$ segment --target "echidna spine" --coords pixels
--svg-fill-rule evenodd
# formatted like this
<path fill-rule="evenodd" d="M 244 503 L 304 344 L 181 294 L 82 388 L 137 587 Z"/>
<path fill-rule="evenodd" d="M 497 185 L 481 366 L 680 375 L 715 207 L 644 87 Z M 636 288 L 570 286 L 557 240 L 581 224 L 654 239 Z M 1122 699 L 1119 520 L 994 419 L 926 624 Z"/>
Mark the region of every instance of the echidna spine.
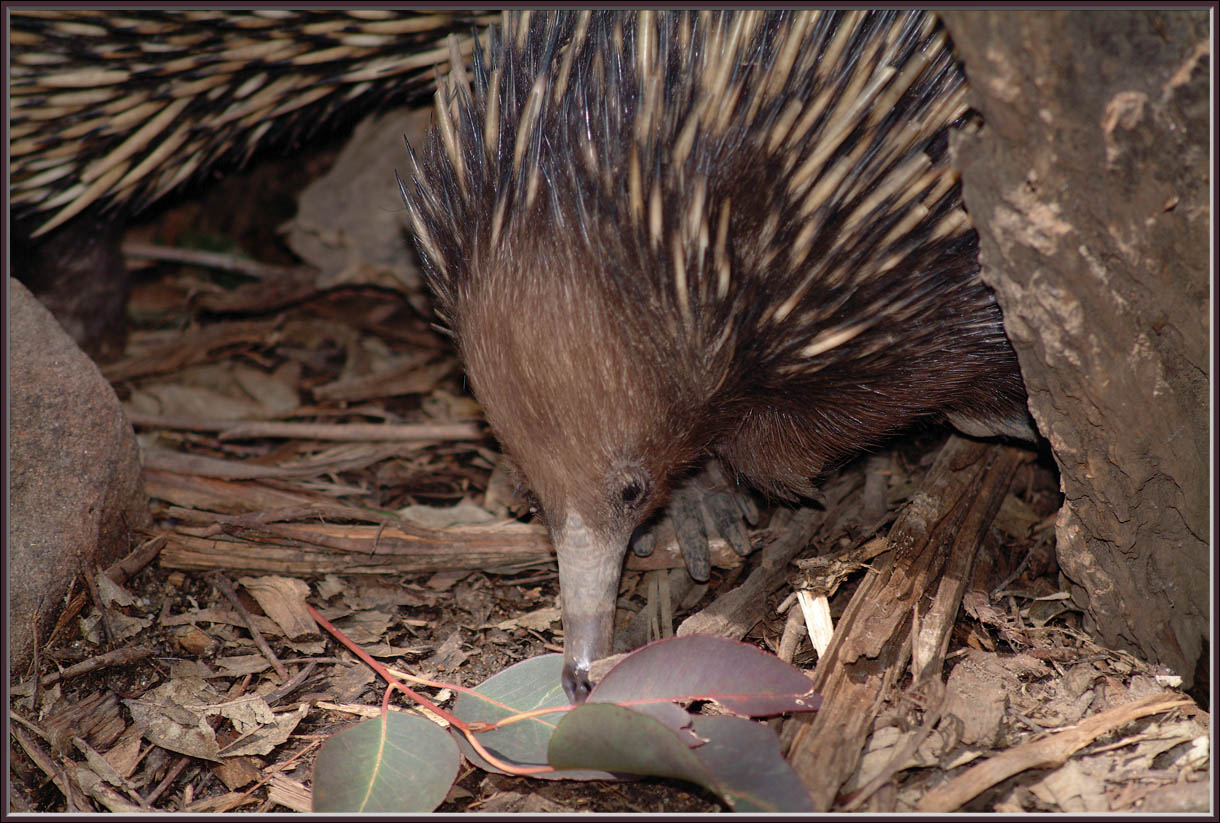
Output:
<path fill-rule="evenodd" d="M 264 9 L 260 10 L 13 9 L 11 13 L 11 197 L 14 217 L 35 222 L 33 234 L 42 235 L 96 204 L 136 210 L 210 169 L 243 163 L 254 150 L 276 140 L 304 136 L 343 111 L 364 109 L 395 97 L 404 103 L 429 85 L 434 73 L 457 54 L 464 60 L 470 52 L 476 15 L 468 13 L 404 13 L 388 10 L 314 11 Z M 461 35 L 454 48 L 444 42 L 450 32 Z"/>

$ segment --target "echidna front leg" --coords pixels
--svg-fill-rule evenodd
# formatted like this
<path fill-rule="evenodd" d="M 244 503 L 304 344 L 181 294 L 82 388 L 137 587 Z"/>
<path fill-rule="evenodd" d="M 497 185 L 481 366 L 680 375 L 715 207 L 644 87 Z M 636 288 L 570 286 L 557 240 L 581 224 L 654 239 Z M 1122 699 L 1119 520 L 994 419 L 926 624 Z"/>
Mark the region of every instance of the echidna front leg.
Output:
<path fill-rule="evenodd" d="M 713 459 L 704 470 L 674 490 L 664 516 L 670 520 L 688 572 L 697 583 L 707 582 L 710 575 L 710 558 L 709 535 L 719 535 L 740 556 L 747 556 L 753 550 L 745 524 L 757 522 L 758 512 L 753 500 L 747 492 L 736 490 L 730 485 L 719 462 Z M 639 557 L 649 556 L 655 548 L 656 522 L 638 529 L 631 542 L 632 551 Z"/>

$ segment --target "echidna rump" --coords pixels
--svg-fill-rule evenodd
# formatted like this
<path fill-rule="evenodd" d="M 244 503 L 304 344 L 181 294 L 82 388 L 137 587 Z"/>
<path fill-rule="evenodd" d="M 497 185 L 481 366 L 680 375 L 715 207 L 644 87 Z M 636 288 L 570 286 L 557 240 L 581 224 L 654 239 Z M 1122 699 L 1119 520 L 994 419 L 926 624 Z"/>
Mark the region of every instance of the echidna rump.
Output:
<path fill-rule="evenodd" d="M 440 313 L 454 333 L 475 393 L 504 448 L 524 475 L 557 548 L 565 637 L 565 686 L 575 699 L 584 698 L 590 661 L 609 652 L 618 581 L 629 535 L 666 497 L 675 477 L 712 456 L 759 489 L 785 496 L 801 495 L 823 468 L 921 419 L 946 419 L 971 434 L 1028 432 L 1023 385 L 993 297 L 979 279 L 975 234 L 962 208 L 958 178 L 948 164 L 948 132 L 966 116 L 964 79 L 937 19 L 921 12 L 587 12 L 508 15 L 469 75 L 456 73 L 438 94 L 435 125 L 401 188 Z"/>
<path fill-rule="evenodd" d="M 341 112 L 366 109 L 388 99 L 404 102 L 431 82 L 432 69 L 450 59 L 444 37 L 453 31 L 469 35 L 476 19 L 472 14 L 408 14 L 387 10 L 334 11 L 273 9 L 230 11 L 209 10 L 55 9 L 15 9 L 10 20 L 12 41 L 10 151 L 13 160 L 12 205 L 15 217 L 40 216 L 35 233 L 47 232 L 95 203 L 140 207 L 225 160 L 239 161 L 277 137 L 308 134 Z M 465 37 L 460 51 L 467 52 L 472 44 Z"/>
<path fill-rule="evenodd" d="M 428 91 L 435 71 L 455 54 L 444 41 L 452 32 L 462 35 L 455 52 L 468 54 L 478 14 L 471 12 L 408 13 L 392 10 L 49 8 L 14 8 L 5 15 L 10 27 L 10 212 L 16 237 L 24 252 L 15 268 L 82 343 L 103 334 L 97 327 L 121 321 L 127 286 L 116 239 L 124 217 L 204 174 L 240 165 L 256 150 L 312 135 L 324 125 L 345 121 L 381 105 L 404 104 Z M 52 231 L 63 227 L 65 234 L 45 240 Z"/>

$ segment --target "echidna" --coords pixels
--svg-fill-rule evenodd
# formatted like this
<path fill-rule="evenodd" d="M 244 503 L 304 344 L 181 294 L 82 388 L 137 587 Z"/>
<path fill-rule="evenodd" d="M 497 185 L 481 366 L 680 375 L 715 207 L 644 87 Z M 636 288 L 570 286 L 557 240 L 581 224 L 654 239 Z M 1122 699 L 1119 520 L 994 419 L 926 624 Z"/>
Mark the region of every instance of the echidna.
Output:
<path fill-rule="evenodd" d="M 588 664 L 610 650 L 615 598 L 628 537 L 665 498 L 676 476 L 712 456 L 755 487 L 783 496 L 804 495 L 824 467 L 922 419 L 947 419 L 968 433 L 1029 434 L 1023 384 L 993 296 L 979 280 L 975 233 L 962 207 L 958 178 L 947 162 L 948 132 L 967 116 L 963 75 L 938 20 L 920 11 L 587 12 L 508 15 L 485 55 L 477 49 L 472 74 L 456 73 L 438 96 L 434 127 L 401 188 L 440 314 L 452 329 L 473 389 L 502 445 L 523 473 L 557 549 L 565 639 L 564 688 L 578 701 L 588 692 Z"/>
<path fill-rule="evenodd" d="M 38 293 L 59 292 L 60 318 L 79 339 L 98 336 L 97 326 L 121 321 L 126 278 L 115 240 L 124 217 L 203 174 L 240 165 L 257 149 L 309 137 L 324 125 L 352 118 L 382 104 L 404 104 L 428 91 L 436 68 L 447 64 L 453 53 L 444 41 L 451 32 L 462 35 L 456 52 L 468 55 L 478 15 L 472 12 L 412 13 L 390 10 L 187 10 L 22 8 L 10 10 L 10 199 L 16 237 L 29 252 L 16 268 Z M 40 237 L 74 220 L 63 235 L 39 245 Z"/>

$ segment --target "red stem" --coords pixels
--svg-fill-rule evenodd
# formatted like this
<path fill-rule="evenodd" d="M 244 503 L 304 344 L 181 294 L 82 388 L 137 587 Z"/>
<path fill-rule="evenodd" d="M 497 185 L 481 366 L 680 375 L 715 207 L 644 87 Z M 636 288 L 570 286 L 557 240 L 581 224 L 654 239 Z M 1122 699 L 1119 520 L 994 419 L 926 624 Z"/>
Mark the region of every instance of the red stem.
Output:
<path fill-rule="evenodd" d="M 552 766 L 523 767 L 504 762 L 490 753 L 476 738 L 475 732 L 494 729 L 499 724 L 468 724 L 408 687 L 395 677 L 381 664 L 375 660 L 318 613 L 310 604 L 305 603 L 314 618 L 322 627 L 384 679 L 389 686 L 382 700 L 383 717 L 388 710 L 390 697 L 395 690 L 399 690 L 419 704 L 427 708 L 462 733 L 476 752 L 495 767 L 511 774 L 528 775 L 555 772 Z M 414 682 L 438 688 L 447 688 L 469 694 L 511 712 L 510 707 L 467 688 L 408 675 Z M 540 713 L 568 710 L 570 706 L 546 710 Z"/>

